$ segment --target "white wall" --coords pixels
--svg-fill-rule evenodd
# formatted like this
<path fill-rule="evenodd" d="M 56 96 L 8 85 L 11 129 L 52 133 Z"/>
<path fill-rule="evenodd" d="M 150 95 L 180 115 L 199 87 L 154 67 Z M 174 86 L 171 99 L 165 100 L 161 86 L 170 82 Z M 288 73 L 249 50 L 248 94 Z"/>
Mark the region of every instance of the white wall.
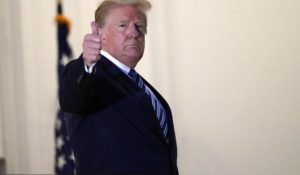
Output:
<path fill-rule="evenodd" d="M 54 121 L 57 107 L 55 65 L 56 51 L 55 42 L 54 3 L 45 1 L 29 1 L 7 0 L 1 2 L 1 40 L 1 90 L 3 108 L 2 112 L 4 127 L 4 141 L 5 155 L 8 173 L 38 173 L 53 172 L 54 147 L 53 138 Z"/>
<path fill-rule="evenodd" d="M 0 129 L 0 159 L 4 159 L 4 145 L 3 134 L 4 136 L 3 132 L 3 129 Z M 3 106 L 2 101 L 0 101 L 0 128 L 3 128 L 4 124 L 3 123 L 2 108 Z M 0 93 L 0 97 L 1 99 L 3 98 L 1 94 L 2 93 Z M 0 92 L 1 92 L 2 90 L 0 85 Z M 1 83 L 1 79 L 0 81 Z"/>
<path fill-rule="evenodd" d="M 266 0 L 238 1 L 231 0 L 221 1 L 182 1 L 174 0 L 169 5 L 171 17 L 169 23 L 170 62 L 172 66 L 173 108 L 175 112 L 179 145 L 181 171 L 185 174 L 205 174 L 268 175 L 280 175 L 284 174 L 295 175 L 300 173 L 300 131 L 299 127 L 300 121 L 300 32 L 300 1 L 295 0 L 281 1 Z"/>
<path fill-rule="evenodd" d="M 147 46 L 145 56 L 137 68 L 168 100 L 173 110 L 178 143 L 180 173 L 184 175 L 283 175 L 300 175 L 300 132 L 299 128 L 300 120 L 300 33 L 300 0 L 254 0 L 250 1 L 222 0 L 205 1 L 201 0 L 167 0 L 163 1 L 152 0 L 153 8 L 149 15 L 149 32 L 147 36 Z M 57 107 L 56 62 L 56 27 L 53 20 L 56 10 L 54 1 L 26 0 L 5 0 L 0 2 L 0 18 L 3 25 L 0 29 L 1 41 L 0 45 L 1 115 L 3 117 L 4 151 L 8 166 L 9 173 L 52 173 L 54 157 L 54 121 Z M 76 55 L 80 54 L 82 36 L 91 29 L 89 25 L 98 1 L 64 0 L 65 14 L 74 22 L 70 40 Z"/>

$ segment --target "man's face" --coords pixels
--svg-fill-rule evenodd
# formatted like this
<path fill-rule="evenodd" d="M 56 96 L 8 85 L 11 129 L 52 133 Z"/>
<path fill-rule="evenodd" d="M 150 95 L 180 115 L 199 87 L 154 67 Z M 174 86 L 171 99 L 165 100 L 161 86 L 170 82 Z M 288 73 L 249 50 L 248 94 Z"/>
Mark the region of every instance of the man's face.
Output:
<path fill-rule="evenodd" d="M 135 8 L 131 6 L 121 6 L 115 8 L 110 11 L 106 19 L 104 27 L 100 31 L 102 34 L 102 49 L 110 54 L 124 64 L 132 68 L 136 66 L 136 65 L 143 55 L 145 43 L 145 36 L 146 26 L 145 22 L 142 17 L 141 13 Z"/>

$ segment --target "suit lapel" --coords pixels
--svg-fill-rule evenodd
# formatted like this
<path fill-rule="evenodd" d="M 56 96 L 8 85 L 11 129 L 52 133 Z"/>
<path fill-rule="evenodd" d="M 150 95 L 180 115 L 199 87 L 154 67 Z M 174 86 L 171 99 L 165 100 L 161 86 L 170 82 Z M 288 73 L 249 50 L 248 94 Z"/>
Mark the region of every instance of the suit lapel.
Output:
<path fill-rule="evenodd" d="M 155 115 L 155 118 L 157 126 L 159 129 L 161 138 L 164 140 L 165 144 L 166 144 L 171 147 L 172 151 L 174 149 L 172 148 L 174 145 L 176 150 L 176 141 L 174 128 L 173 121 L 172 113 L 170 108 L 168 104 L 165 100 L 154 87 L 142 77 L 142 78 L 145 83 L 152 91 L 158 99 L 162 104 L 165 109 L 168 123 L 169 129 L 169 138 L 170 144 L 167 144 L 166 140 L 160 127 L 159 123 L 158 123 Z"/>
<path fill-rule="evenodd" d="M 103 69 L 107 71 L 110 76 L 115 80 L 113 81 L 119 82 L 122 86 L 123 90 L 122 91 L 126 93 L 127 96 L 132 96 L 133 94 L 135 100 L 138 100 L 138 103 L 145 114 L 145 116 L 150 116 L 151 123 L 146 119 L 142 117 L 136 117 L 136 116 L 126 112 L 122 112 L 122 111 L 126 111 L 126 109 L 122 109 L 123 107 L 124 106 L 120 105 L 117 110 L 120 112 L 142 133 L 146 131 L 148 131 L 143 128 L 145 126 L 149 126 L 148 129 L 150 129 L 158 135 L 159 135 L 161 140 L 167 145 L 159 124 L 156 118 L 156 115 L 151 103 L 151 101 L 148 95 L 141 90 L 130 78 L 115 65 L 106 58 L 102 56 L 99 62 L 100 62 L 101 69 Z M 151 89 L 163 104 L 166 109 L 167 115 L 169 119 L 171 115 L 170 110 L 168 106 L 165 101 L 158 93 L 149 83 L 144 80 L 149 88 L 151 88 Z M 147 136 L 147 134 L 143 135 Z M 143 125 L 140 124 L 143 123 Z M 154 128 L 152 127 L 155 126 Z"/>

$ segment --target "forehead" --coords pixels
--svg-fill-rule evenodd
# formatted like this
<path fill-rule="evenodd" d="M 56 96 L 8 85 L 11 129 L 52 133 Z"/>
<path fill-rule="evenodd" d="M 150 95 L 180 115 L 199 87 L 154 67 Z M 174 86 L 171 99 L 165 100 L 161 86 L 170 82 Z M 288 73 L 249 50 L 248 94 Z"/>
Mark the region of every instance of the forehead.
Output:
<path fill-rule="evenodd" d="M 142 12 L 139 11 L 136 7 L 128 5 L 124 5 L 124 6 L 113 7 L 115 8 L 111 9 L 106 18 L 106 20 L 107 22 L 112 21 L 126 21 L 130 20 L 139 21 L 144 21 L 143 18 Z"/>

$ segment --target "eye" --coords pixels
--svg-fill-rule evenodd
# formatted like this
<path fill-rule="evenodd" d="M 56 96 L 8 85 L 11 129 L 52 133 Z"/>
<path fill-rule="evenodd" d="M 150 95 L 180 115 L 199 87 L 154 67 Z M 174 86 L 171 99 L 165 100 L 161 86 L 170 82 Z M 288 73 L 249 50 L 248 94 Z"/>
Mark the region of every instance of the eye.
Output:
<path fill-rule="evenodd" d="M 126 27 L 126 24 L 119 24 L 119 27 L 124 28 Z"/>
<path fill-rule="evenodd" d="M 123 31 L 126 30 L 127 26 L 127 24 L 125 23 L 119 23 L 118 25 L 118 29 L 119 31 Z"/>
<path fill-rule="evenodd" d="M 142 33 L 144 34 L 145 33 L 145 29 L 144 25 L 140 24 L 137 24 L 135 25 L 137 30 Z"/>

